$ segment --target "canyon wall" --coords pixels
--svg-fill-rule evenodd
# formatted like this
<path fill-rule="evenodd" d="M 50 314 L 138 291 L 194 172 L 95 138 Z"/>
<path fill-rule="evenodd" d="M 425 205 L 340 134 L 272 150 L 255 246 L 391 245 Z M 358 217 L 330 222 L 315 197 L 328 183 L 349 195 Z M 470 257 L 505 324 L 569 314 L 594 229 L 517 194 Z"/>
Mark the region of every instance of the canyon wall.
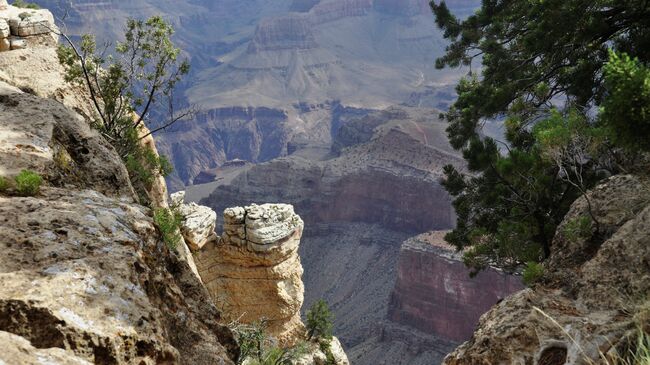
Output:
<path fill-rule="evenodd" d="M 388 310 L 388 319 L 396 323 L 409 326 L 423 332 L 451 342 L 462 342 L 471 337 L 481 315 L 488 311 L 492 306 L 507 296 L 525 288 L 519 276 L 515 276 L 490 268 L 480 272 L 476 277 L 470 277 L 469 270 L 462 261 L 462 255 L 444 241 L 445 231 L 422 234 L 403 242 L 400 252 L 396 285 L 392 293 Z"/>
<path fill-rule="evenodd" d="M 392 359 L 394 364 L 430 364 L 440 360 L 454 345 L 449 342 L 429 335 L 414 328 L 388 321 L 387 314 L 391 291 L 394 287 L 401 242 L 415 234 L 426 231 L 452 228 L 455 216 L 449 198 L 439 182 L 443 165 L 451 163 L 462 169 L 462 159 L 456 156 L 444 137 L 445 124 L 437 120 L 435 111 L 415 108 L 397 107 L 387 111 L 371 113 L 360 120 L 346 120 L 333 140 L 340 141 L 336 154 L 320 161 L 303 158 L 300 153 L 255 165 L 242 166 L 239 171 L 215 171 L 215 180 L 209 184 L 189 188 L 188 196 L 196 197 L 200 189 L 210 188 L 213 192 L 201 202 L 218 210 L 231 206 L 242 206 L 257 202 L 290 202 L 305 221 L 305 230 L 299 251 L 305 270 L 305 308 L 321 298 L 327 299 L 335 317 L 335 331 L 355 364 L 382 364 L 377 359 Z M 404 355 L 389 355 L 393 351 L 405 350 Z M 345 128 L 349 124 L 356 127 Z"/>

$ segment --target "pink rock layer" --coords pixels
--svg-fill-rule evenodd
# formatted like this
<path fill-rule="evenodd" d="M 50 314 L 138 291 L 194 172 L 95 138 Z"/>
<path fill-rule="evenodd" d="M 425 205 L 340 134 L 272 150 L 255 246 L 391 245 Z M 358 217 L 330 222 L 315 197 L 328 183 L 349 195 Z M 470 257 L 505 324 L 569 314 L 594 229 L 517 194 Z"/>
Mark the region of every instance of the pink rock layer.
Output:
<path fill-rule="evenodd" d="M 405 242 L 402 247 L 398 264 L 398 275 L 395 287 L 391 295 L 388 312 L 388 319 L 394 322 L 412 327 L 426 333 L 448 340 L 459 342 L 469 340 L 481 315 L 488 311 L 492 306 L 505 297 L 524 288 L 520 277 L 508 274 L 491 268 L 483 271 L 473 278 L 469 277 L 469 271 L 453 248 L 443 243 L 442 237 L 445 232 L 436 232 L 429 236 L 422 235 Z"/>

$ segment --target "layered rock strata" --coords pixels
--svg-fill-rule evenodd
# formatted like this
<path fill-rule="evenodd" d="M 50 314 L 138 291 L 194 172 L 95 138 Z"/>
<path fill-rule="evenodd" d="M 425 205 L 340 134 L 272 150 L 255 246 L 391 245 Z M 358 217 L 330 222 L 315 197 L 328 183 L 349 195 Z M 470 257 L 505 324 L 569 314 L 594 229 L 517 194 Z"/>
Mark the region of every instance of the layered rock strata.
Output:
<path fill-rule="evenodd" d="M 268 333 L 279 340 L 281 345 L 290 346 L 304 336 L 304 326 L 300 318 L 300 311 L 303 301 L 304 286 L 301 278 L 303 271 L 298 254 L 298 249 L 304 225 L 300 217 L 294 213 L 292 206 L 283 204 L 266 204 L 225 209 L 224 215 L 224 233 L 219 241 L 205 247 L 195 254 L 199 272 L 215 303 L 227 316 L 227 320 L 251 323 L 264 319 L 268 326 Z"/>
<path fill-rule="evenodd" d="M 559 227 L 551 248 L 551 256 L 544 265 L 545 276 L 540 283 L 503 300 L 482 317 L 472 338 L 458 348 L 444 360 L 446 365 L 483 364 L 529 364 L 540 365 L 601 363 L 603 354 L 609 358 L 616 353 L 625 354 L 635 344 L 638 328 L 650 333 L 650 314 L 647 294 L 650 290 L 650 206 L 647 198 L 650 194 L 649 181 L 632 175 L 613 176 L 575 202 Z M 589 232 L 577 235 L 566 228 L 578 219 L 587 219 L 592 216 L 599 222 L 598 232 L 593 221 Z"/>
<path fill-rule="evenodd" d="M 404 242 L 401 246 L 396 285 L 391 296 L 388 312 L 388 319 L 396 323 L 412 327 L 446 341 L 459 343 L 470 338 L 481 315 L 488 311 L 494 304 L 511 294 L 525 288 L 520 277 L 489 268 L 470 278 L 469 270 L 462 261 L 462 255 L 444 241 L 445 230 L 419 235 Z"/>
<path fill-rule="evenodd" d="M 54 22 L 54 17 L 48 10 L 40 9 L 28 9 L 15 7 L 7 4 L 5 0 L 0 1 L 0 52 L 27 48 L 29 45 L 46 43 L 44 44 L 54 45 L 59 37 L 55 34 L 58 30 Z"/>

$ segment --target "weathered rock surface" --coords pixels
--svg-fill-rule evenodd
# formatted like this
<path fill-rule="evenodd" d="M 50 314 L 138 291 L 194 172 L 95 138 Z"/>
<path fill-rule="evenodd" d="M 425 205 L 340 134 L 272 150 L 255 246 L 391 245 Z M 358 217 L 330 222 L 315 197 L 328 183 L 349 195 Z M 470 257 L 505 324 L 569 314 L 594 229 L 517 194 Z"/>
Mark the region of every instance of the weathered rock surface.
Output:
<path fill-rule="evenodd" d="M 44 45 L 49 46 L 55 46 L 58 37 L 55 33 L 59 31 L 55 24 L 53 15 L 50 11 L 43 9 L 32 9 L 20 8 L 9 5 L 4 1 L 0 5 L 0 41 L 4 40 L 4 42 L 0 42 L 0 52 L 10 50 L 26 49 L 29 45 L 38 46 Z M 5 46 L 9 41 L 10 47 Z"/>
<path fill-rule="evenodd" d="M 455 249 L 444 241 L 445 230 L 423 234 L 405 241 L 400 250 L 397 280 L 391 298 L 388 311 L 388 319 L 394 322 L 412 327 L 446 341 L 459 343 L 470 338 L 481 315 L 488 311 L 493 305 L 507 296 L 525 288 L 519 276 L 515 276 L 490 268 L 483 271 L 473 278 L 469 276 L 469 270 L 462 261 L 462 255 L 458 254 Z"/>
<path fill-rule="evenodd" d="M 191 249 L 195 251 L 200 249 L 207 244 L 209 240 L 217 240 L 215 230 L 217 218 L 216 213 L 210 208 L 193 203 L 185 204 L 184 201 L 185 192 L 181 191 L 171 195 L 172 205 L 183 218 L 181 225 L 181 232 L 185 240 Z"/>
<path fill-rule="evenodd" d="M 303 300 L 304 286 L 301 278 L 303 271 L 298 254 L 298 248 L 304 225 L 299 216 L 294 213 L 292 206 L 283 204 L 266 204 L 226 209 L 224 213 L 224 233 L 219 241 L 205 247 L 195 254 L 199 272 L 215 303 L 227 319 L 250 323 L 264 319 L 268 321 L 268 333 L 278 339 L 282 345 L 291 345 L 304 336 L 305 330 L 299 315 Z"/>
<path fill-rule="evenodd" d="M 634 318 L 634 314 L 647 309 L 647 295 L 650 291 L 650 206 L 647 198 L 650 191 L 647 180 L 630 175 L 612 177 L 588 193 L 594 215 L 600 224 L 600 233 L 592 221 L 592 232 L 584 236 L 566 235 L 564 227 L 571 221 L 589 216 L 587 202 L 584 197 L 576 201 L 560 226 L 553 243 L 551 257 L 545 265 L 546 278 L 539 284 L 505 299 L 483 316 L 472 339 L 462 345 L 446 358 L 445 364 L 585 364 L 600 360 L 598 352 L 608 353 L 627 344 L 628 334 L 639 326 L 650 331 L 650 315 Z"/>
<path fill-rule="evenodd" d="M 0 330 L 24 337 L 36 348 L 61 348 L 91 362 L 102 364 L 116 363 L 204 363 L 229 364 L 228 353 L 221 343 L 232 343 L 229 331 L 218 324 L 219 312 L 210 303 L 207 294 L 186 264 L 170 254 L 159 239 L 147 210 L 139 206 L 125 203 L 90 190 L 74 191 L 67 189 L 45 188 L 42 196 L 31 198 L 0 198 L 0 229 L 3 253 L 0 263 Z"/>
<path fill-rule="evenodd" d="M 30 342 L 22 337 L 6 332 L 0 331 L 0 342 L 3 346 L 3 350 L 0 354 L 0 361 L 4 364 L 17 364 L 30 365 L 45 364 L 72 365 L 91 365 L 92 363 L 84 359 L 59 348 L 38 349 L 32 346 Z"/>
<path fill-rule="evenodd" d="M 219 324 L 220 314 L 210 300 L 208 293 L 186 263 L 164 245 L 153 224 L 150 210 L 135 203 L 125 169 L 115 151 L 77 115 L 57 102 L 22 93 L 0 82 L 0 176 L 7 177 L 26 167 L 44 175 L 45 185 L 37 196 L 23 197 L 0 195 L 0 247 L 3 253 L 0 257 L 0 337 L 15 347 L 2 352 L 0 359 L 9 363 L 30 363 L 31 359 L 49 359 L 63 363 L 129 364 L 140 363 L 232 364 L 238 350 L 229 330 Z"/>
<path fill-rule="evenodd" d="M 129 179 L 127 171 L 114 149 L 94 130 L 89 127 L 82 118 L 56 101 L 43 99 L 26 93 L 0 93 L 0 175 L 15 175 L 23 169 L 34 170 L 46 176 L 48 180 L 59 186 L 69 186 L 81 189 L 91 189 L 108 195 L 135 198 Z"/>

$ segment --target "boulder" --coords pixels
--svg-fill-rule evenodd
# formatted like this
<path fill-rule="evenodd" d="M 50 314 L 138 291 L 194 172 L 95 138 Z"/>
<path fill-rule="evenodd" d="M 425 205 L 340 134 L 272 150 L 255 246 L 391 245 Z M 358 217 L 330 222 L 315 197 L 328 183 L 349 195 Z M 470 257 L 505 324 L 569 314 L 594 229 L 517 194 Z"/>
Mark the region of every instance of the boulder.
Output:
<path fill-rule="evenodd" d="M 211 240 L 216 239 L 215 230 L 217 219 L 216 213 L 211 208 L 193 203 L 187 204 L 183 203 L 185 192 L 181 191 L 171 195 L 172 206 L 182 215 L 181 232 L 190 249 L 194 251 L 199 250 Z"/>
<path fill-rule="evenodd" d="M 52 13 L 46 10 L 26 10 L 19 13 L 18 16 L 10 18 L 9 23 L 11 30 L 11 34 L 22 37 L 26 37 L 45 34 L 49 34 L 56 29 Z"/>
<path fill-rule="evenodd" d="M 212 296 L 217 306 L 228 320 L 237 320 L 247 324 L 266 319 L 268 326 L 267 331 L 284 346 L 291 346 L 304 337 L 305 329 L 300 317 L 300 311 L 304 298 L 304 286 L 301 278 L 303 270 L 298 253 L 298 249 L 304 225 L 302 220 L 294 211 L 292 206 L 284 204 L 266 204 L 225 209 L 224 215 L 224 233 L 219 241 L 208 245 L 194 255 L 202 279 Z"/>

